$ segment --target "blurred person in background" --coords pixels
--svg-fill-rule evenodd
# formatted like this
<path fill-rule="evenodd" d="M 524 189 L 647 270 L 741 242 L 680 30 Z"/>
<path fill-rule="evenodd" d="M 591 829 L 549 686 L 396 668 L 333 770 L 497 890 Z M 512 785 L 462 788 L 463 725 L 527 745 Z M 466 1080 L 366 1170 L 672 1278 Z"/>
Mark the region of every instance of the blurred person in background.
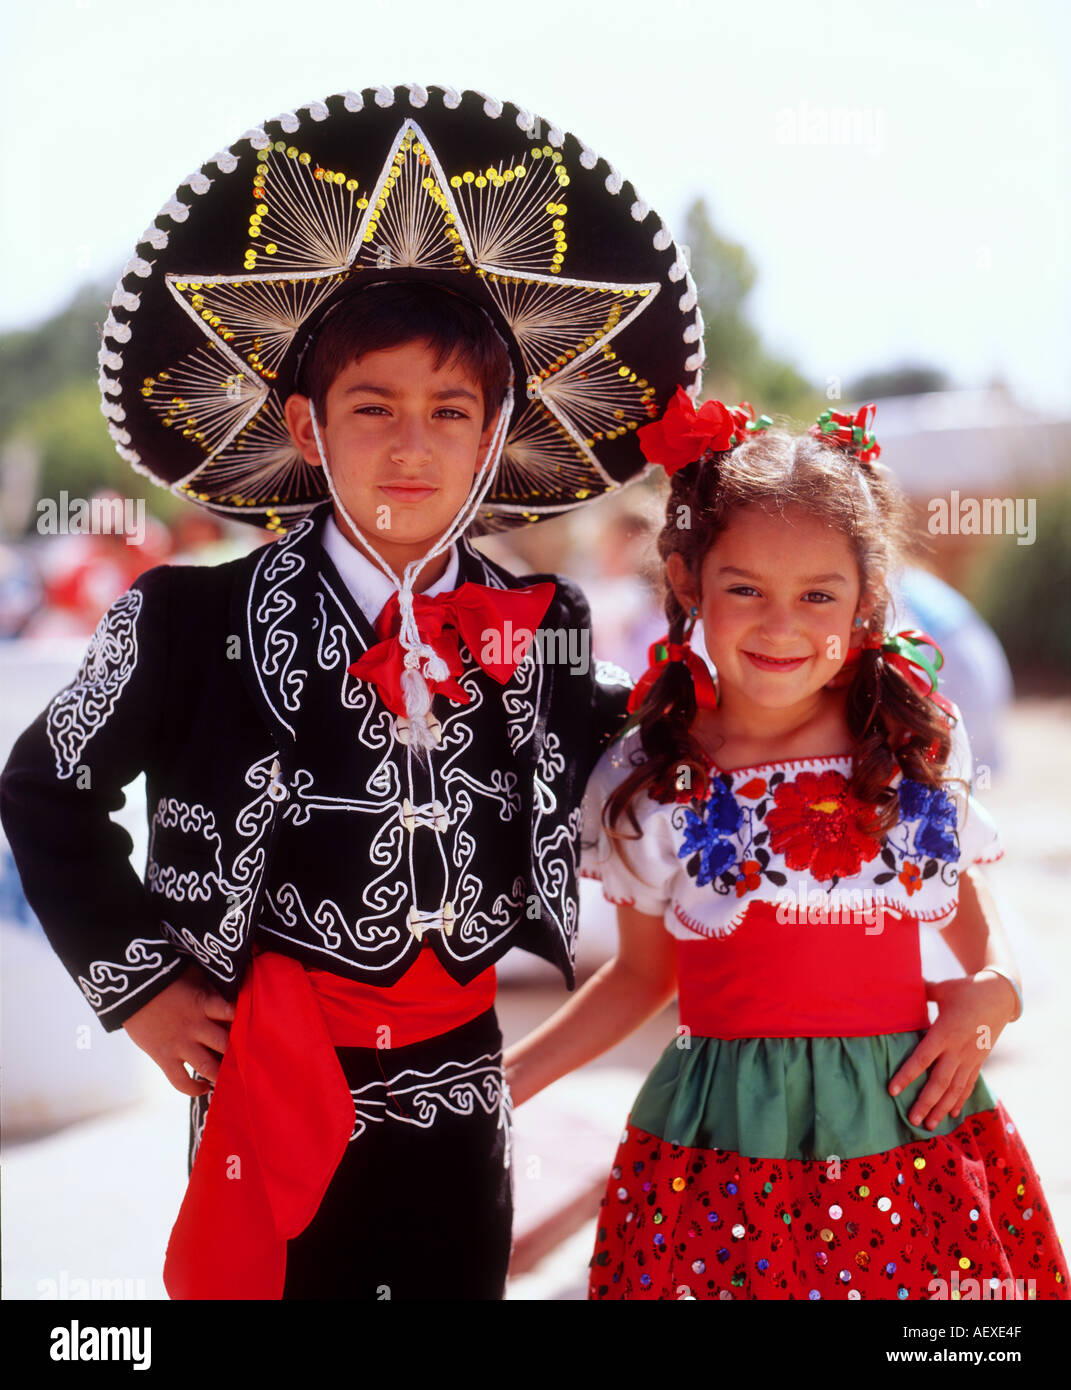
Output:
<path fill-rule="evenodd" d="M 0 545 L 0 640 L 14 639 L 23 635 L 42 601 L 43 590 L 41 580 L 25 555 L 11 545 Z"/>
<path fill-rule="evenodd" d="M 240 535 L 220 518 L 207 511 L 185 513 L 177 518 L 170 531 L 174 548 L 167 562 L 174 564 L 216 565 L 248 554 L 255 546 L 267 543 L 273 538 L 267 531 L 252 532 L 249 527 L 242 527 Z"/>
<path fill-rule="evenodd" d="M 172 543 L 165 524 L 147 514 L 144 519 L 144 535 L 140 544 L 131 544 L 121 530 L 108 533 L 76 533 L 43 540 L 34 555 L 39 557 L 44 603 L 27 623 L 21 635 L 29 638 L 90 635 L 107 609 L 145 571 L 168 560 Z M 92 495 L 94 501 L 122 503 L 123 499 L 115 492 L 102 490 Z"/>
<path fill-rule="evenodd" d="M 656 526 L 639 501 L 630 505 L 623 503 L 614 510 L 610 505 L 599 509 L 597 517 L 579 516 L 573 568 L 578 572 L 591 606 L 593 657 L 612 662 L 634 677 L 647 668 L 648 648 L 664 624 L 657 592 L 657 557 L 654 547 Z"/>

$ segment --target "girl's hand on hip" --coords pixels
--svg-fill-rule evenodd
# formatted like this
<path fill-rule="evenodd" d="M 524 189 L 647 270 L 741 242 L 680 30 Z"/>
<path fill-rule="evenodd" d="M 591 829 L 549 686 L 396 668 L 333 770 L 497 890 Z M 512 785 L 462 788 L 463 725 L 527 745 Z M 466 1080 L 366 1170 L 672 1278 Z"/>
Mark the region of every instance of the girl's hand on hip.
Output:
<path fill-rule="evenodd" d="M 930 1067 L 930 1077 L 912 1106 L 909 1115 L 910 1122 L 934 1130 L 950 1112 L 957 1118 L 975 1085 L 982 1066 L 1005 1025 L 1017 1016 L 1018 1002 L 1012 987 L 1003 977 L 981 971 L 971 978 L 957 978 L 936 982 L 925 981 L 927 998 L 936 1002 L 940 1013 L 922 1040 L 889 1082 L 889 1094 L 895 1096 Z"/>

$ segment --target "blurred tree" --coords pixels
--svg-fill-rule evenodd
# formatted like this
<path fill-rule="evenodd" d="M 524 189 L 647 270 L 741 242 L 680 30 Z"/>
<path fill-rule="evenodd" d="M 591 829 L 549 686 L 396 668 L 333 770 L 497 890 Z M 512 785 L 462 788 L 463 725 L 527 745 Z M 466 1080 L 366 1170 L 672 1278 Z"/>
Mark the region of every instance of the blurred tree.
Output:
<path fill-rule="evenodd" d="M 37 496 L 57 498 L 64 488 L 73 496 L 89 498 L 98 488 L 112 488 L 125 496 L 145 498 L 148 512 L 169 523 L 189 506 L 132 469 L 117 453 L 100 410 L 97 358 L 101 327 L 108 313 L 109 288 L 91 285 L 81 288 L 63 310 L 36 328 L 0 335 L 0 445 L 15 441 L 21 449 L 30 448 L 38 460 Z M 34 510 L 27 523 L 32 531 L 38 515 Z"/>
<path fill-rule="evenodd" d="M 38 496 L 56 498 L 64 488 L 73 496 L 89 498 L 96 489 L 111 488 L 125 496 L 146 499 L 147 512 L 168 523 L 189 510 L 189 504 L 151 482 L 148 478 L 134 470 L 117 452 L 100 410 L 100 394 L 95 377 L 84 375 L 35 402 L 19 416 L 19 437 L 31 440 L 39 457 Z M 35 510 L 30 529 L 37 523 Z"/>
<path fill-rule="evenodd" d="M 87 285 L 78 290 L 68 305 L 57 314 L 35 328 L 0 335 L 0 439 L 14 434 L 21 413 L 34 402 L 79 378 L 95 380 L 97 373 L 96 357 L 100 343 L 100 329 L 107 317 L 110 286 Z"/>
<path fill-rule="evenodd" d="M 922 364 L 904 364 L 893 368 L 865 373 L 849 385 L 849 393 L 855 400 L 868 401 L 899 396 L 911 396 L 950 389 L 953 383 L 947 373 L 939 368 Z"/>
<path fill-rule="evenodd" d="M 760 335 L 747 316 L 745 303 L 757 279 L 757 269 L 743 246 L 721 236 L 714 225 L 704 199 L 698 199 L 689 207 L 685 220 L 685 240 L 689 247 L 692 273 L 699 290 L 699 300 L 704 320 L 704 394 L 732 403 L 748 398 L 758 413 L 776 413 L 807 419 L 826 407 L 821 393 L 790 363 L 768 352 L 762 345 Z"/>
<path fill-rule="evenodd" d="M 1059 595 L 1071 593 L 1071 487 L 1065 485 L 1036 497 L 1037 530 L 1034 545 L 1019 546 L 1013 537 L 1004 536 L 979 564 L 967 591 L 1003 643 L 1019 687 L 1066 688 L 1071 684 L 1071 624 L 1060 618 Z"/>

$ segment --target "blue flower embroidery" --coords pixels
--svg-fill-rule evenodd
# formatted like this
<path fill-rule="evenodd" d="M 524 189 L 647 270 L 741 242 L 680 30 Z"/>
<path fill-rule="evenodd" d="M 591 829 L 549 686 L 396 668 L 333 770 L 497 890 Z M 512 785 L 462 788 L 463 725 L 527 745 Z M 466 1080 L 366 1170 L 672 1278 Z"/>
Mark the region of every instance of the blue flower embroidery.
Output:
<path fill-rule="evenodd" d="M 901 818 L 905 821 L 921 821 L 915 832 L 915 851 L 948 862 L 957 861 L 959 854 L 956 839 L 957 818 L 955 808 L 947 794 L 941 788 L 930 788 L 920 783 L 904 779 L 898 789 Z"/>
<path fill-rule="evenodd" d="M 699 870 L 696 878 L 697 886 L 706 886 L 717 876 L 726 871 L 736 862 L 737 854 L 732 839 L 739 827 L 741 816 L 740 809 L 730 790 L 719 777 L 711 781 L 709 793 L 700 813 L 688 808 L 686 812 L 686 828 L 684 841 L 677 855 L 684 860 L 698 852 L 700 856 Z"/>

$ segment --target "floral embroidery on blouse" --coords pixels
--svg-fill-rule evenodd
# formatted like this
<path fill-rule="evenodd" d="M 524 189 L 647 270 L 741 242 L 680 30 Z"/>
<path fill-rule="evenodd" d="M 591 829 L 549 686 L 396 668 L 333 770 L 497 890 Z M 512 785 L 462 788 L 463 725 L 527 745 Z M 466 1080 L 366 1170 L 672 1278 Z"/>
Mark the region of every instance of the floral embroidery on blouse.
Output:
<path fill-rule="evenodd" d="M 701 804 L 697 799 L 684 812 L 686 824 L 684 840 L 677 856 L 688 859 L 687 871 L 694 876 L 699 886 L 705 886 L 724 873 L 736 862 L 737 848 L 734 841 L 741 819 L 741 810 L 732 794 L 731 779 L 722 776 L 711 778 L 707 796 Z"/>
<path fill-rule="evenodd" d="M 851 793 L 852 754 L 786 760 L 725 771 L 708 759 L 705 786 L 663 798 L 639 798 L 640 837 L 629 845 L 628 860 L 609 842 L 598 818 L 609 795 L 643 758 L 635 731 L 603 753 L 585 803 L 590 832 L 585 850 L 589 876 L 603 879 L 603 894 L 662 918 L 673 935 L 724 938 L 745 920 L 754 902 L 804 904 L 808 911 L 824 898 L 832 908 L 847 893 L 863 907 L 880 904 L 895 914 L 940 927 L 955 914 L 960 874 L 967 865 L 992 862 L 1003 854 L 992 819 L 970 796 L 970 760 L 965 735 L 957 725 L 951 781 L 934 788 L 899 776 L 894 782 L 899 818 L 887 833 L 870 831 L 870 811 Z"/>
<path fill-rule="evenodd" d="M 734 774 L 713 768 L 704 797 L 680 798 L 675 820 L 684 837 L 677 854 L 698 887 L 712 886 L 716 892 L 742 898 L 761 889 L 764 880 L 780 889 L 789 882 L 785 870 L 808 874 L 816 882 L 832 888 L 843 880 L 858 878 L 864 866 L 878 860 L 871 881 L 876 888 L 896 879 L 908 898 L 921 890 L 925 881 L 943 870 L 942 879 L 950 884 L 956 880 L 951 866 L 959 859 L 956 808 L 946 791 L 904 779 L 897 788 L 901 820 L 883 839 L 864 830 L 867 807 L 850 792 L 850 777 L 836 768 L 801 770 L 789 779 L 780 769 L 767 776 L 753 775 L 734 788 Z"/>
<path fill-rule="evenodd" d="M 881 841 L 861 830 L 856 822 L 867 812 L 864 804 L 850 794 L 848 779 L 838 771 L 829 770 L 819 773 L 801 772 L 793 782 L 781 782 L 774 795 L 775 806 L 766 814 L 766 824 L 771 832 L 770 844 L 775 853 L 783 854 L 788 869 L 806 871 L 819 881 L 836 880 L 858 874 L 864 862 L 873 860 L 881 850 Z"/>
<path fill-rule="evenodd" d="M 930 788 L 920 783 L 904 779 L 898 789 L 898 794 L 901 818 L 903 822 L 920 821 L 914 836 L 916 852 L 920 851 L 928 857 L 948 862 L 956 860 L 959 852 L 956 837 L 956 812 L 953 803 L 942 788 Z"/>

